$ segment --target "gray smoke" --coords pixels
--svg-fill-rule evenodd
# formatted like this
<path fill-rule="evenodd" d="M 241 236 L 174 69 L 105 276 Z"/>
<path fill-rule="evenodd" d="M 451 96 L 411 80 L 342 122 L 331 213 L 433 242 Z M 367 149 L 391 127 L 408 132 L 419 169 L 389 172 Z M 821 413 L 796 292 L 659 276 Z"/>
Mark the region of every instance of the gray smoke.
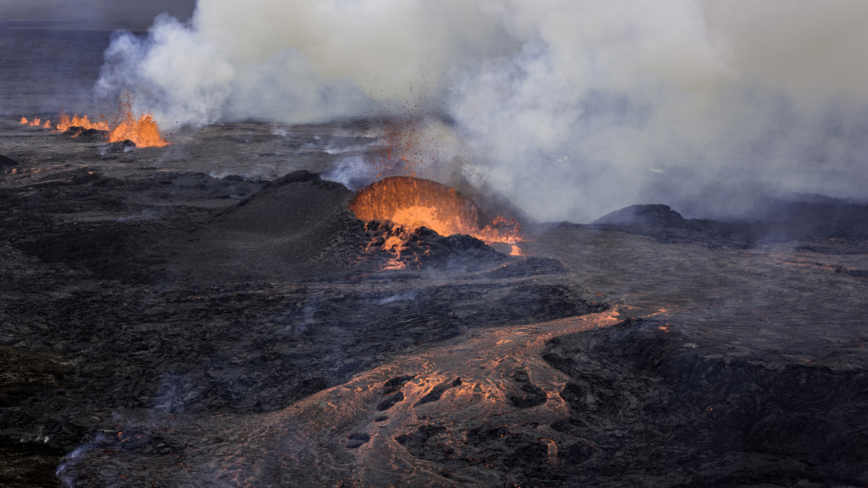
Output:
<path fill-rule="evenodd" d="M 127 89 L 134 94 L 137 108 L 154 112 L 162 126 L 206 124 L 221 119 L 254 118 L 295 123 L 388 113 L 447 116 L 451 137 L 432 137 L 445 164 L 456 160 L 467 179 L 496 188 L 540 220 L 588 221 L 617 208 L 636 203 L 666 203 L 689 216 L 728 217 L 745 215 L 766 197 L 817 192 L 842 198 L 867 196 L 868 110 L 867 62 L 861 53 L 868 44 L 868 4 L 861 0 L 625 0 L 449 0 L 434 2 L 422 0 L 254 0 L 250 1 L 200 0 L 192 20 L 184 24 L 167 15 L 158 17 L 146 38 L 119 33 L 108 51 L 97 93 L 110 98 Z"/>

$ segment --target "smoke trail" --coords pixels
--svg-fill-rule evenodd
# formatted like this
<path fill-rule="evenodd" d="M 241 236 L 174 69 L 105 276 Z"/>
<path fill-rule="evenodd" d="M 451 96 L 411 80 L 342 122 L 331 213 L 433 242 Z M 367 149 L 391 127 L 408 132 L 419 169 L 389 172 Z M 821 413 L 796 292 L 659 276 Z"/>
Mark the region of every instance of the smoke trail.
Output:
<path fill-rule="evenodd" d="M 868 44 L 868 4 L 858 0 L 814 2 L 807 0 L 613 0 L 606 2 L 583 0 L 445 0 L 346 0 L 254 1 L 200 0 L 192 20 L 185 25 L 167 16 L 159 16 L 146 39 L 119 33 L 108 51 L 97 93 L 110 98 L 123 88 L 133 91 L 140 106 L 155 111 L 161 125 L 207 123 L 220 119 L 255 118 L 295 123 L 402 110 L 449 117 L 454 134 L 444 154 L 459 155 L 465 177 L 493 185 L 539 219 L 591 220 L 604 213 L 634 203 L 665 203 L 690 216 L 738 216 L 750 211 L 763 197 L 810 191 L 843 197 L 866 197 L 868 178 L 863 162 L 868 151 L 867 63 L 861 53 Z"/>

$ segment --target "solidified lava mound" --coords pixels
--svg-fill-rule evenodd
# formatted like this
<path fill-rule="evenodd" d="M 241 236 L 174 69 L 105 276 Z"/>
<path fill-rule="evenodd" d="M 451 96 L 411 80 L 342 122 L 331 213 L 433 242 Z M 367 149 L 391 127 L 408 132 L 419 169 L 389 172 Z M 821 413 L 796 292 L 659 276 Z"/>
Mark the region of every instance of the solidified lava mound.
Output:
<path fill-rule="evenodd" d="M 608 214 L 598 219 L 594 224 L 627 225 L 643 225 L 674 226 L 681 225 L 685 219 L 679 214 L 666 205 L 633 205 Z"/>
<path fill-rule="evenodd" d="M 170 269 L 214 279 L 244 279 L 269 278 L 292 279 L 320 279 L 376 271 L 397 260 L 411 268 L 440 267 L 465 270 L 490 269 L 507 260 L 506 256 L 485 245 L 481 240 L 465 235 L 441 235 L 423 226 L 410 231 L 397 229 L 393 223 L 374 220 L 367 223 L 357 219 L 350 208 L 373 193 L 363 191 L 357 196 L 338 183 L 321 180 L 317 174 L 298 170 L 276 180 L 240 204 L 223 211 L 178 244 L 177 255 L 169 264 Z M 396 240 L 399 233 L 402 250 L 398 258 L 385 243 L 391 239 Z M 423 186 L 441 191 L 444 186 L 426 181 Z M 458 212 L 467 199 L 451 208 Z"/>
<path fill-rule="evenodd" d="M 316 174 L 305 171 L 297 171 L 275 180 L 254 195 L 235 206 L 222 211 L 190 236 L 178 249 L 178 258 L 169 264 L 172 269 L 187 270 L 206 277 L 247 279 L 264 276 L 294 278 L 328 276 L 354 265 L 367 242 L 364 227 L 346 208 L 346 203 L 353 194 L 340 184 L 321 180 Z"/>
<path fill-rule="evenodd" d="M 780 201 L 770 205 L 766 213 L 756 215 L 761 218 L 751 222 L 722 222 L 700 219 L 686 219 L 666 205 L 633 205 L 603 216 L 588 227 L 597 229 L 622 231 L 626 233 L 650 236 L 661 243 L 700 243 L 710 248 L 745 249 L 767 244 L 797 241 L 800 248 L 811 252 L 843 254 L 864 254 L 867 249 L 865 243 L 868 239 L 868 206 L 842 203 L 813 203 Z M 840 241 L 833 245 L 829 245 L 830 240 Z M 576 225 L 564 223 L 565 226 Z"/>

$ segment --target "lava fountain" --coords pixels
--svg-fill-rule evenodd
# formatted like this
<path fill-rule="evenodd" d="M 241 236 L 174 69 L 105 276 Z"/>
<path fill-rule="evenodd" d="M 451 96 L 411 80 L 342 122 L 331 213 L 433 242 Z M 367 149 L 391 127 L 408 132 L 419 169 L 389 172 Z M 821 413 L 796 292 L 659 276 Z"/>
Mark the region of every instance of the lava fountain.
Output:
<path fill-rule="evenodd" d="M 360 191 L 350 203 L 350 208 L 359 219 L 367 221 L 382 220 L 390 221 L 408 231 L 426 227 L 443 236 L 462 234 L 473 236 L 487 243 L 504 243 L 512 245 L 512 255 L 520 255 L 521 251 L 516 244 L 524 240 L 520 237 L 521 225 L 515 220 L 500 216 L 490 220 L 471 200 L 452 188 L 433 181 L 414 177 L 394 176 L 378 181 Z M 389 250 L 400 246 L 396 239 L 391 239 L 386 243 Z"/>
<path fill-rule="evenodd" d="M 151 114 L 143 113 L 140 117 L 136 118 L 133 113 L 131 101 L 127 98 L 119 103 L 119 112 L 110 124 L 103 115 L 99 120 L 91 121 L 86 114 L 80 117 L 76 114 L 71 117 L 61 112 L 61 121 L 56 127 L 57 132 L 64 132 L 72 128 L 77 128 L 83 130 L 94 130 L 108 132 L 108 142 L 112 143 L 130 140 L 138 147 L 163 147 L 169 144 L 162 136 L 159 127 Z M 48 128 L 52 127 L 49 121 L 42 125 L 41 120 L 36 117 L 32 120 L 22 117 L 20 121 L 20 125 L 27 125 Z"/>
<path fill-rule="evenodd" d="M 121 142 L 127 140 L 134 142 L 137 147 L 163 147 L 169 144 L 162 136 L 159 128 L 152 115 L 144 113 L 137 119 L 133 116 L 132 103 L 128 96 L 120 102 L 120 120 L 112 130 L 109 135 L 109 142 Z"/>
<path fill-rule="evenodd" d="M 61 113 L 61 122 L 56 127 L 56 131 L 64 132 L 73 127 L 79 127 L 84 130 L 88 130 L 92 129 L 102 131 L 108 131 L 110 130 L 108 122 L 102 116 L 99 121 L 91 122 L 87 115 L 80 117 L 76 114 L 71 117 L 69 115 Z"/>
<path fill-rule="evenodd" d="M 163 147 L 169 144 L 161 135 L 159 128 L 150 114 L 143 114 L 140 118 L 136 120 L 130 115 L 109 133 L 109 142 L 121 142 L 125 140 L 130 140 L 135 143 L 137 147 Z"/>

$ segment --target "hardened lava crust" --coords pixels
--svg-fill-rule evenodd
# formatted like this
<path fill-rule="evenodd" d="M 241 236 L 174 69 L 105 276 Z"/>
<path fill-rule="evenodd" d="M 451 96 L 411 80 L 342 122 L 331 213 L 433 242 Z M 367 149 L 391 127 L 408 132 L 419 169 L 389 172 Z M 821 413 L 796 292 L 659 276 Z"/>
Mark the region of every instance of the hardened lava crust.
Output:
<path fill-rule="evenodd" d="M 268 123 L 223 124 L 185 135 L 185 144 L 127 150 L 5 121 L 0 121 L 0 418 L 0 485 L 15 487 L 50 486 L 753 486 L 780 487 L 863 486 L 868 483 L 866 349 L 868 309 L 868 228 L 865 207 L 832 202 L 782 204 L 765 222 L 727 223 L 686 219 L 665 204 L 630 207 L 592 224 L 530 223 L 521 227 L 521 257 L 467 235 L 441 236 L 426 228 L 402 229 L 391 221 L 359 221 L 348 206 L 356 192 L 323 176 L 340 164 L 335 147 L 359 147 L 365 137 L 347 136 L 372 123 L 363 121 L 286 128 L 278 135 Z"/>

